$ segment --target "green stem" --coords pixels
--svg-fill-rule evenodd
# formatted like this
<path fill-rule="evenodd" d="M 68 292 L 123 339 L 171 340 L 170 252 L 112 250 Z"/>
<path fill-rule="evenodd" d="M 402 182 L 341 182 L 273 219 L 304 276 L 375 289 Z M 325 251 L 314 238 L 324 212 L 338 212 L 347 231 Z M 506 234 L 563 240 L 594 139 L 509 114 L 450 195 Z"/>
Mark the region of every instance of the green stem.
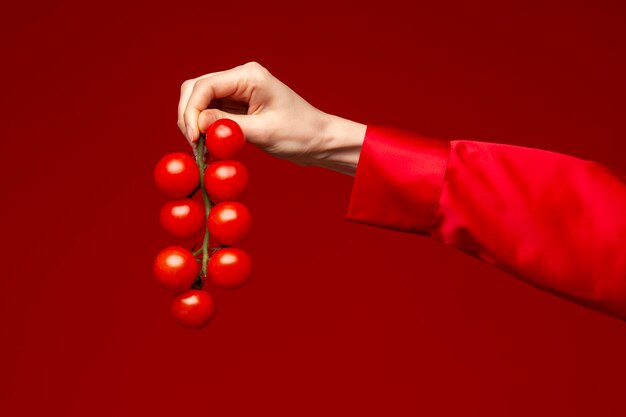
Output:
<path fill-rule="evenodd" d="M 210 214 L 211 204 L 209 197 L 204 186 L 204 173 L 206 166 L 204 161 L 205 147 L 205 135 L 201 133 L 197 145 L 197 149 L 196 162 L 199 168 L 200 174 L 200 189 L 202 192 L 205 208 L 205 219 L 208 218 L 209 212 Z M 208 228 L 205 227 L 205 231 L 202 249 L 203 258 L 202 261 L 202 277 L 206 277 L 207 262 L 209 258 L 208 251 L 209 235 Z"/>
<path fill-rule="evenodd" d="M 213 253 L 214 253 L 223 248 L 227 246 L 225 245 L 221 244 L 216 247 L 212 248 L 209 249 L 212 249 Z"/>

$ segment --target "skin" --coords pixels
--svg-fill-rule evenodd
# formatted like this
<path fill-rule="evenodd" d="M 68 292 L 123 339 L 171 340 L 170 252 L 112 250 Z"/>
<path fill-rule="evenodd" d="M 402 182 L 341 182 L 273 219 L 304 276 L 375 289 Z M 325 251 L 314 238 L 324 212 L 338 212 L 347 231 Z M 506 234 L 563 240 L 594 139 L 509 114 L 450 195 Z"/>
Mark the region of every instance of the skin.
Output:
<path fill-rule="evenodd" d="M 228 70 L 211 73 L 186 81 L 182 84 L 178 112 L 178 126 L 194 149 L 200 133 L 206 132 L 208 126 L 221 117 L 231 119 L 240 125 L 247 140 L 272 156 L 291 161 L 301 166 L 317 166 L 354 176 L 366 129 L 366 125 L 326 113 L 312 106 L 294 91 L 275 77 L 264 67 L 256 62 L 249 62 Z"/>

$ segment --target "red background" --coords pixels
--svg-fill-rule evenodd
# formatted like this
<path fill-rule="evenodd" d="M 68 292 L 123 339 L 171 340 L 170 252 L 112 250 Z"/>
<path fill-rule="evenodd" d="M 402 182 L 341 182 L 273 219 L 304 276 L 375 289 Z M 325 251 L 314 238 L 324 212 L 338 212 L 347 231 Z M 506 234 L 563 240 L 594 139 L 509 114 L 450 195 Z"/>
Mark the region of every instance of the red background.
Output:
<path fill-rule="evenodd" d="M 255 217 L 255 231 L 242 246 L 254 256 L 255 274 L 248 286 L 233 292 L 208 287 L 218 301 L 218 316 L 203 332 L 180 329 L 168 315 L 169 294 L 157 286 L 150 273 L 156 251 L 173 243 L 158 227 L 158 208 L 166 200 L 152 185 L 152 167 L 165 152 L 190 150 L 175 124 L 179 90 L 183 80 L 256 60 L 318 108 L 365 123 L 383 124 L 448 139 L 471 139 L 537 147 L 595 160 L 625 172 L 626 16 L 619 2 L 488 1 L 376 2 L 324 0 L 310 3 L 241 1 L 152 3 L 51 1 L 39 4 L 18 1 L 0 14 L 2 62 L 2 138 L 0 142 L 1 322 L 0 416 L 128 416 L 132 415 L 275 416 L 623 416 L 626 412 L 626 324 L 543 293 L 482 262 L 426 238 L 345 221 L 353 178 L 272 158 L 249 144 L 241 158 L 251 171 L 251 187 L 244 200 Z"/>

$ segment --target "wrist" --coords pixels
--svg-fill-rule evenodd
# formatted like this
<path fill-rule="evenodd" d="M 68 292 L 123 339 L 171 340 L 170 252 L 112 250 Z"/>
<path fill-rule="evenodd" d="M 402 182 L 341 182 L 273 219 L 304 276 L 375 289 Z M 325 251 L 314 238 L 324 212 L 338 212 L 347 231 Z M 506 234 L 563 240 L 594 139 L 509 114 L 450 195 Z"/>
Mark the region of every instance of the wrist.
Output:
<path fill-rule="evenodd" d="M 349 175 L 354 176 L 358 162 L 366 131 L 366 125 L 333 115 L 328 114 L 324 129 L 323 151 L 317 157 L 314 165 L 329 169 Z"/>

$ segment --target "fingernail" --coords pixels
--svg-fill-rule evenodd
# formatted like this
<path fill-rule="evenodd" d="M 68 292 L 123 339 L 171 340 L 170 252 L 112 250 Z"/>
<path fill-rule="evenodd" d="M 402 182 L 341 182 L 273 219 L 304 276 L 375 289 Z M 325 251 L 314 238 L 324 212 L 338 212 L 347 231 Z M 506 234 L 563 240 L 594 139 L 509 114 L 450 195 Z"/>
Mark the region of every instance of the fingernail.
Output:
<path fill-rule="evenodd" d="M 186 133 L 187 137 L 190 142 L 193 142 L 193 130 L 188 124 L 186 127 Z"/>

